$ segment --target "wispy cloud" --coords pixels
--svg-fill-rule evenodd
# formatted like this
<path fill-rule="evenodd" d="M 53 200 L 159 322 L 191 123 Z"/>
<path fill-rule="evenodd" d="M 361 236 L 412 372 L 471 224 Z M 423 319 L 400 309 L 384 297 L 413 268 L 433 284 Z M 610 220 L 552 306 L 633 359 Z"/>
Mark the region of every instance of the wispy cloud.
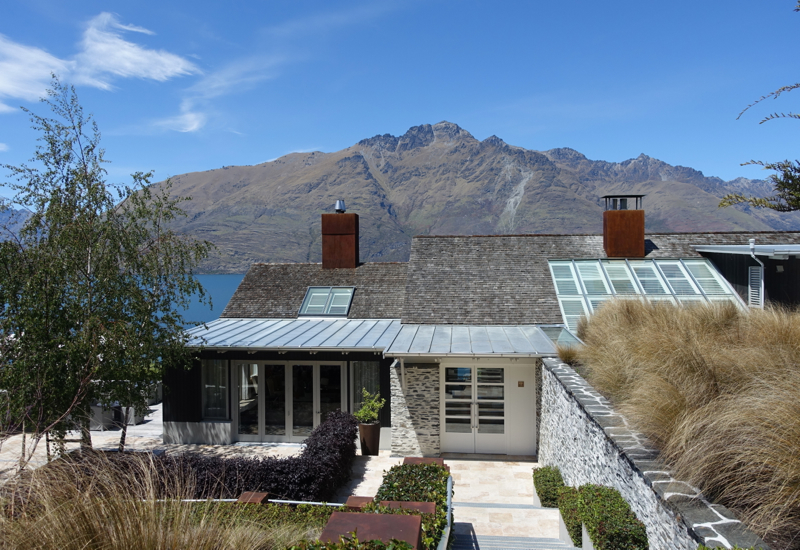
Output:
<path fill-rule="evenodd" d="M 157 128 L 186 132 L 191 132 L 199 130 L 203 127 L 209 118 L 207 112 L 213 99 L 223 96 L 247 91 L 264 81 L 275 77 L 279 66 L 285 62 L 285 58 L 277 56 L 266 56 L 262 57 L 253 57 L 236 61 L 221 69 L 204 76 L 196 83 L 185 90 L 183 99 L 180 106 L 180 114 L 154 121 L 153 126 Z"/>
<path fill-rule="evenodd" d="M 110 89 L 112 77 L 152 79 L 158 81 L 165 81 L 174 77 L 199 73 L 200 71 L 194 64 L 182 57 L 166 51 L 149 49 L 124 39 L 122 35 L 123 31 L 134 32 L 152 35 L 153 32 L 138 26 L 122 24 L 113 13 L 101 13 L 88 23 L 81 42 L 82 51 L 75 56 L 76 68 L 74 79 L 77 83 L 81 83 L 104 89 Z"/>
<path fill-rule="evenodd" d="M 0 34 L 0 113 L 9 112 L 15 112 L 17 109 L 7 104 L 9 100 L 33 101 L 43 96 L 52 73 L 64 74 L 70 70 L 71 63 L 54 56 L 42 49 L 17 43 Z"/>
<path fill-rule="evenodd" d="M 70 57 L 62 59 L 49 53 L 43 49 L 14 42 L 6 36 L 0 34 L 0 113 L 17 111 L 8 104 L 9 100 L 33 101 L 45 95 L 52 74 L 56 74 L 66 80 L 107 90 L 112 88 L 112 81 L 116 78 L 139 78 L 163 81 L 176 77 L 201 73 L 199 68 L 181 56 L 161 50 L 149 49 L 125 39 L 122 33 L 129 32 L 152 35 L 152 31 L 139 26 L 121 23 L 116 15 L 103 12 L 89 21 L 80 42 L 80 50 Z"/>
<path fill-rule="evenodd" d="M 4 143 L 0 143 L 0 152 L 4 152 L 9 150 L 9 146 L 8 145 Z"/>
<path fill-rule="evenodd" d="M 279 38 L 291 38 L 328 31 L 347 26 L 358 25 L 377 18 L 396 10 L 399 6 L 392 3 L 382 3 L 370 4 L 336 12 L 330 12 L 312 15 L 304 18 L 294 19 L 266 29 L 266 34 Z"/>

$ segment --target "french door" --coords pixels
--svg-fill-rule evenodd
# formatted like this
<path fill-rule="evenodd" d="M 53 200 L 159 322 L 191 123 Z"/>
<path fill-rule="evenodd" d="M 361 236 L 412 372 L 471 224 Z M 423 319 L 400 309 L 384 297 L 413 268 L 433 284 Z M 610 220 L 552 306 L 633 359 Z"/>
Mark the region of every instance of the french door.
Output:
<path fill-rule="evenodd" d="M 332 410 L 346 409 L 345 372 L 344 363 L 336 362 L 233 362 L 238 380 L 238 403 L 237 428 L 239 441 L 300 442 L 310 435 L 311 431 L 323 421 Z"/>
<path fill-rule="evenodd" d="M 472 453 L 507 454 L 506 403 L 505 387 L 506 369 L 502 367 L 460 366 L 442 366 L 441 373 L 442 430 L 441 435 L 442 451 Z"/>

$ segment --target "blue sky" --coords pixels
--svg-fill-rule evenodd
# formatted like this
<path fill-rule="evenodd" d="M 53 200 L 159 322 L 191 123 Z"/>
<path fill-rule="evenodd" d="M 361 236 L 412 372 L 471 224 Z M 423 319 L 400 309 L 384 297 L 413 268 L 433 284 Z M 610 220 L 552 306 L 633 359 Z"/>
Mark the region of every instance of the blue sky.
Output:
<path fill-rule="evenodd" d="M 495 134 L 511 144 L 538 150 L 569 146 L 596 160 L 623 161 L 641 153 L 725 179 L 766 176 L 762 169 L 738 166 L 749 159 L 777 160 L 798 158 L 800 121 L 780 120 L 758 124 L 771 111 L 800 111 L 800 90 L 757 106 L 736 121 L 737 113 L 760 96 L 800 79 L 800 13 L 793 12 L 795 0 L 671 1 L 484 1 L 462 0 L 316 2 L 302 0 L 223 3 L 199 1 L 124 2 L 112 1 L 4 0 L 0 22 L 0 163 L 18 164 L 32 157 L 36 137 L 19 105 L 44 113 L 36 99 L 45 93 L 51 71 L 76 87 L 84 109 L 93 113 L 101 129 L 111 181 L 125 181 L 131 172 L 153 170 L 157 178 L 231 165 L 256 164 L 296 151 L 336 151 L 379 133 L 403 134 L 410 126 L 447 120 L 459 124 L 480 140 Z"/>

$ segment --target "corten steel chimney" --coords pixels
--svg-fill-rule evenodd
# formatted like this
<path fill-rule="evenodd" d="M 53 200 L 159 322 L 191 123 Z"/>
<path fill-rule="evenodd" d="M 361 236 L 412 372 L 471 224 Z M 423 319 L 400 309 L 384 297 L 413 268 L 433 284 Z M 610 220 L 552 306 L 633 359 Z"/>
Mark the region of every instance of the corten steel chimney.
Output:
<path fill-rule="evenodd" d="M 359 261 L 359 220 L 358 215 L 345 213 L 344 201 L 338 199 L 335 206 L 336 214 L 322 214 L 321 222 L 322 232 L 322 269 L 343 268 L 357 268 Z"/>
<path fill-rule="evenodd" d="M 644 195 L 605 195 L 605 210 L 603 214 L 603 246 L 608 257 L 619 257 L 636 258 L 645 256 L 645 216 L 642 207 Z"/>

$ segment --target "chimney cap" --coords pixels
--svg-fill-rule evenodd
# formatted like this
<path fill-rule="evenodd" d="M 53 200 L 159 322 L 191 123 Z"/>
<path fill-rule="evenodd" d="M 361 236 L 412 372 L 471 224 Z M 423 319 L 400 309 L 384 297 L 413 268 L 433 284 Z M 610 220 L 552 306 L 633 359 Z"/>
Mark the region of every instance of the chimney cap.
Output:
<path fill-rule="evenodd" d="M 336 213 L 344 213 L 346 209 L 344 200 L 337 200 L 335 204 L 335 209 Z"/>
<path fill-rule="evenodd" d="M 643 209 L 643 194 L 614 194 L 612 195 L 604 195 L 600 198 L 603 198 L 605 202 L 605 210 L 626 210 L 630 209 L 639 210 Z"/>

